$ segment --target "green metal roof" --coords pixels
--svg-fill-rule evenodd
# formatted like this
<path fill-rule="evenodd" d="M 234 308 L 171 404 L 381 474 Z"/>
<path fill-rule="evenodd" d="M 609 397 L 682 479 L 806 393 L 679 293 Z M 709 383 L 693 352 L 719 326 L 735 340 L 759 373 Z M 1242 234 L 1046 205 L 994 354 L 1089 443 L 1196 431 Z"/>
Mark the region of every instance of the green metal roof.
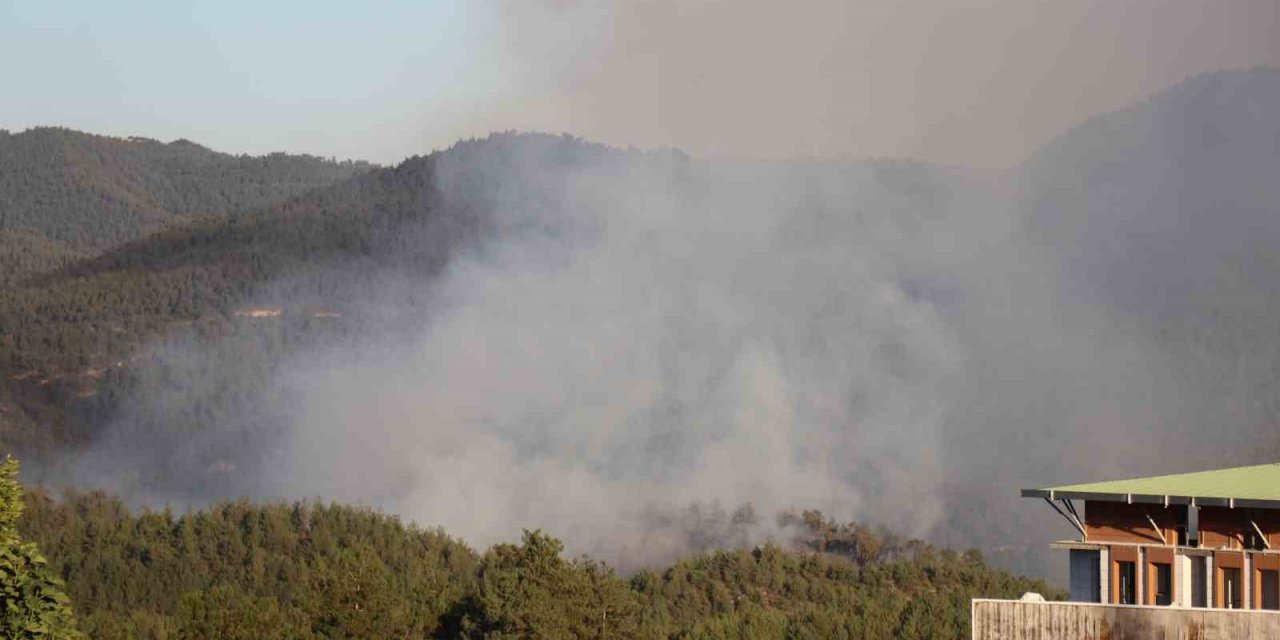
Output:
<path fill-rule="evenodd" d="M 1280 508 L 1280 464 L 1273 463 L 1200 472 L 1061 486 L 1042 489 L 1026 489 L 1021 492 L 1024 497 L 1102 500 L 1151 503 L 1212 505 L 1250 507 Z"/>

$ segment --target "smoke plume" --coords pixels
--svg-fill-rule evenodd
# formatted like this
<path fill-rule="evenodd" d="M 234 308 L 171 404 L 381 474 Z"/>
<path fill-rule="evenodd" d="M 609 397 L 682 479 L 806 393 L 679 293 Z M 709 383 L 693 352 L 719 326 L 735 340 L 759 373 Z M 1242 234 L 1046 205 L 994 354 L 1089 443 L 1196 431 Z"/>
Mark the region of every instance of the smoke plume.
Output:
<path fill-rule="evenodd" d="M 145 502 L 194 503 L 223 496 L 320 497 L 374 505 L 483 545 L 516 537 L 521 528 L 541 527 L 566 540 L 570 548 L 629 566 L 656 562 L 692 548 L 681 514 L 727 513 L 751 505 L 714 544 L 740 544 L 774 537 L 772 513 L 810 507 L 951 544 L 999 549 L 998 562 L 1043 572 L 1046 540 L 1070 531 L 1016 496 L 1020 487 L 1256 462 L 1274 452 L 1275 313 L 1277 272 L 1259 243 L 1276 229 L 1277 121 L 1280 103 L 1275 72 L 1257 71 L 1197 78 L 1145 105 L 1097 119 L 1046 147 L 1010 183 L 980 183 L 951 168 L 895 161 L 730 162 L 692 159 L 677 152 L 618 151 L 562 137 L 499 135 L 434 155 L 430 174 L 441 216 L 474 215 L 475 233 L 452 249 L 441 272 L 431 277 L 386 270 L 342 308 L 366 323 L 364 330 L 283 354 L 263 372 L 247 376 L 226 345 L 174 336 L 150 356 L 173 380 L 199 375 L 198 394 L 239 393 L 238 412 L 181 441 L 140 431 L 174 397 L 137 398 L 77 467 L 89 482 L 110 486 Z M 1212 191 L 1180 200 L 1175 176 L 1193 177 Z M 287 308 L 282 289 L 261 296 Z M 1191 131 L 1171 149 L 1167 131 Z"/>

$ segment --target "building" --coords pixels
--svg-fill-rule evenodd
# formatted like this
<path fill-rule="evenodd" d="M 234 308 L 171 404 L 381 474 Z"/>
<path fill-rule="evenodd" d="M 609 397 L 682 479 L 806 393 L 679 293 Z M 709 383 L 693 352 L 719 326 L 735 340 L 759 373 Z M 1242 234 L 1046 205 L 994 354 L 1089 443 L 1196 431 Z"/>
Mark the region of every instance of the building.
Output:
<path fill-rule="evenodd" d="M 1280 610 L 1280 547 L 1280 506 L 1280 464 L 1262 465 L 1147 478 L 1022 490 L 1023 497 L 1043 498 L 1079 531 L 1080 539 L 1052 544 L 1070 553 L 1070 592 L 1072 601 L 1116 604 Z"/>
<path fill-rule="evenodd" d="M 1070 603 L 975 600 L 973 606 L 974 639 L 1063 638 L 1280 638 L 1280 596 L 1280 463 L 1192 473 L 1024 490 L 1021 496 L 1046 500 L 1079 534 L 1078 539 L 1050 543 L 1069 554 Z"/>

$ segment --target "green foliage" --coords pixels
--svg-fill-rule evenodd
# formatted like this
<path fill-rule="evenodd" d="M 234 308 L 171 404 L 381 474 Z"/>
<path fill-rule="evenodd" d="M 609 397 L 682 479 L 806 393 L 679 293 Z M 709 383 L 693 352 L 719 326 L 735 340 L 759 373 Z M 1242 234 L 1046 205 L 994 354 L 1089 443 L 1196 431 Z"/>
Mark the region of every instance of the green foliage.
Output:
<path fill-rule="evenodd" d="M 262 638 L 273 638 L 283 640 L 300 640 L 313 637 L 308 631 L 303 613 L 273 598 L 261 597 L 244 593 L 231 585 L 220 585 L 208 590 L 186 594 L 180 601 L 177 616 L 177 638 L 181 640 L 256 640 Z M 392 637 L 371 635 L 365 637 Z"/>
<path fill-rule="evenodd" d="M 40 127 L 0 139 L 0 228 L 30 231 L 59 244 L 80 248 L 113 246 L 179 223 L 205 216 L 238 213 L 370 170 L 369 164 L 327 161 L 316 157 L 276 154 L 254 157 L 218 153 L 188 141 L 165 143 L 141 138 L 122 139 L 88 134 L 61 128 Z"/>
<path fill-rule="evenodd" d="M 30 456 L 61 448 L 91 433 L 109 418 L 99 402 L 83 402 L 99 384 L 92 373 L 129 359 L 139 345 L 178 322 L 228 315 L 236 299 L 256 282 L 246 273 L 272 274 L 271 268 L 227 245 L 213 246 L 203 241 L 213 227 L 373 170 L 372 165 L 282 154 L 257 157 L 224 155 L 184 140 L 165 144 L 153 140 L 97 136 L 59 128 L 37 128 L 15 135 L 0 135 L 0 449 Z M 154 246 L 140 239 L 181 227 L 192 227 L 190 243 L 176 247 L 160 241 L 167 249 L 226 252 L 212 264 L 187 264 L 171 270 L 157 263 L 155 254 L 144 268 L 135 259 L 105 267 L 103 251 L 133 256 Z"/>
<path fill-rule="evenodd" d="M 126 244 L 92 245 L 55 233 L 0 207 L 0 250 L 8 244 L 21 250 L 0 253 L 23 270 L 0 280 L 0 368 L 0 446 L 32 457 L 82 442 L 119 416 L 115 401 L 149 389 L 133 386 L 138 379 L 162 377 L 155 372 L 135 372 L 149 365 L 142 348 L 176 332 L 190 332 L 209 344 L 244 331 L 256 322 L 236 314 L 250 306 L 280 307 L 289 327 L 281 344 L 313 344 L 333 335 L 360 336 L 401 323 L 420 321 L 426 294 L 421 287 L 395 293 L 395 308 L 403 310 L 403 318 L 387 318 L 380 312 L 364 314 L 370 293 L 400 279 L 421 281 L 439 272 L 451 257 L 484 232 L 487 212 L 503 194 L 485 168 L 532 151 L 562 164 L 585 164 L 626 154 L 562 137 L 505 135 L 461 144 L 446 152 L 410 159 L 395 168 L 272 168 L 287 157 L 257 164 L 241 158 L 235 183 L 274 185 L 284 179 L 291 188 L 264 187 L 223 207 L 212 194 L 209 206 L 182 204 L 183 215 L 162 215 L 150 226 L 124 222 Z M 144 157 L 149 153 L 213 154 L 212 164 L 191 168 L 187 173 L 214 172 L 226 158 L 198 147 L 102 139 L 60 130 L 41 130 L 10 137 L 34 136 L 24 144 L 106 145 L 100 153 L 110 156 L 119 144 Z M 91 212 L 58 221 L 73 230 L 124 214 L 95 208 L 97 200 L 75 191 L 65 197 L 70 208 Z M 169 416 L 164 428 L 211 425 L 214 416 Z M 554 184 L 519 186 L 533 207 Z M 444 162 L 458 193 L 442 194 L 436 182 Z M 265 369 L 282 348 L 264 354 L 249 352 L 247 359 Z M 316 310 L 338 311 L 341 320 L 313 318 Z M 177 195 L 149 198 L 147 202 L 179 202 Z M 55 168 L 23 168 L 41 177 Z M 211 194 L 239 187 L 223 185 L 207 190 Z M 225 399 L 203 399 L 203 404 L 228 404 Z M 312 178 L 288 179 L 299 171 Z M 17 166 L 25 155 L 8 159 Z M 15 203 L 15 211 L 34 205 Z M 168 184 L 158 178 L 145 184 Z"/>
<path fill-rule="evenodd" d="M 341 551 L 330 560 L 321 564 L 311 578 L 310 591 L 315 595 L 307 601 L 316 634 L 328 638 L 371 638 L 422 637 L 435 626 L 436 620 L 423 620 L 422 611 L 397 588 L 395 577 L 370 546 L 360 544 Z"/>
<path fill-rule="evenodd" d="M 468 548 L 438 531 L 423 531 L 367 509 L 307 503 L 256 506 L 245 502 L 223 503 L 202 511 L 179 515 L 167 511 L 132 514 L 120 501 L 100 493 L 70 493 L 59 502 L 42 492 L 33 492 L 22 525 L 26 533 L 46 546 L 56 570 L 65 576 L 87 631 L 95 637 L 228 637 L 225 630 L 252 619 L 279 631 L 269 637 L 427 637 L 438 633 L 449 612 L 473 587 L 478 559 Z"/>
<path fill-rule="evenodd" d="M 63 584 L 49 569 L 36 544 L 24 543 L 18 533 L 17 525 L 23 511 L 23 490 L 16 480 L 19 464 L 10 457 L 0 464 L 0 638 L 46 638 L 57 639 L 78 637 L 69 600 L 63 589 Z"/>
<path fill-rule="evenodd" d="M 50 553 L 52 572 L 65 576 L 83 631 L 95 638 L 225 638 L 248 637 L 311 638 L 774 638 L 963 638 L 968 628 L 969 600 L 974 597 L 1015 597 L 1029 590 L 1062 597 L 1046 585 L 986 567 L 975 552 L 960 553 L 884 533 L 881 537 L 853 524 L 836 525 L 811 511 L 800 517 L 813 528 L 795 525 L 795 515 L 782 517 L 799 551 L 772 545 L 689 556 L 664 569 L 641 571 L 623 580 L 604 564 L 586 558 L 565 559 L 560 541 L 540 531 L 526 532 L 520 544 L 499 544 L 480 556 L 439 531 L 423 531 L 369 510 L 335 505 L 225 503 L 187 514 L 147 511 L 133 513 L 117 500 L 99 493 L 71 493 L 59 501 L 40 491 L 29 494 L 21 529 Z M 836 534 L 856 531 L 863 546 L 882 550 L 864 558 L 811 551 Z"/>
<path fill-rule="evenodd" d="M 748 603 L 728 613 L 718 615 L 698 623 L 681 637 L 693 640 L 733 640 L 749 638 L 772 638 L 799 637 L 790 633 L 788 616 L 782 611 L 764 608 L 753 603 Z"/>
<path fill-rule="evenodd" d="M 559 541 L 539 531 L 525 531 L 521 545 L 499 544 L 486 554 L 480 566 L 477 591 L 472 601 L 472 612 L 464 622 L 464 629 L 472 636 L 490 638 L 639 638 L 639 601 L 604 565 L 588 560 L 570 562 L 561 558 L 562 546 Z"/>

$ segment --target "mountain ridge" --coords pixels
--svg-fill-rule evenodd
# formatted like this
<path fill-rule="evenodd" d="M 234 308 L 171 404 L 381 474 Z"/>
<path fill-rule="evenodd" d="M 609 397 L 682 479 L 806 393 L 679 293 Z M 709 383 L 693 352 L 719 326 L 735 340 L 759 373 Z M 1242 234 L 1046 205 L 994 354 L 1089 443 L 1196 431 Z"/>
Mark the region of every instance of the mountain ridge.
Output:
<path fill-rule="evenodd" d="M 279 153 L 257 156 L 223 154 L 186 140 L 164 143 L 140 137 L 114 138 L 57 127 L 42 127 L 0 135 L 0 230 L 24 230 L 76 248 L 97 250 L 140 237 L 173 224 L 209 216 L 231 215 L 372 169 L 369 163 L 325 160 L 312 156 L 296 156 Z"/>

